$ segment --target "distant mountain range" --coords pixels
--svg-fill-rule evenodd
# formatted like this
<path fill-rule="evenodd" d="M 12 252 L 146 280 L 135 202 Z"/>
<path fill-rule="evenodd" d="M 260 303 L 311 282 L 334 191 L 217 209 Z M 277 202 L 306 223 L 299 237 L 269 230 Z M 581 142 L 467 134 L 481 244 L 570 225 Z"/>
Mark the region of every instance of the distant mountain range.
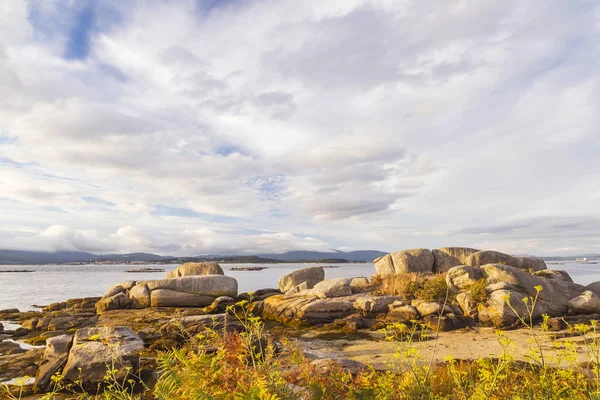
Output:
<path fill-rule="evenodd" d="M 83 263 L 88 262 L 99 263 L 175 263 L 197 261 L 206 261 L 210 260 L 234 263 L 266 263 L 311 261 L 312 262 L 333 262 L 337 263 L 352 262 L 370 262 L 386 253 L 379 251 L 368 250 L 348 252 L 337 252 L 293 251 L 281 254 L 243 255 L 213 255 L 189 257 L 163 256 L 146 253 L 112 254 L 99 255 L 86 252 L 72 252 L 68 251 L 54 252 L 42 252 L 11 250 L 0 250 L 0 264 L 50 264 Z"/>

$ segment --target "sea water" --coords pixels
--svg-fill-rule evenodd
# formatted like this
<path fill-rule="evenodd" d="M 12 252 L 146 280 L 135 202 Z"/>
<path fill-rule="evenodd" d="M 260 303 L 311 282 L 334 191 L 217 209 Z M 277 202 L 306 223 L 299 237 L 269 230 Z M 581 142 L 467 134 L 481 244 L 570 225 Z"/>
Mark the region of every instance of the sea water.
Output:
<path fill-rule="evenodd" d="M 177 265 L 6 265 L 0 265 L 0 270 L 33 270 L 28 273 L 0 273 L 0 309 L 17 308 L 22 311 L 35 309 L 35 306 L 46 305 L 55 302 L 65 301 L 71 298 L 102 296 L 109 287 L 120 282 L 132 280 L 148 280 L 164 278 L 167 272 L 174 269 Z M 266 269 L 258 271 L 232 271 L 231 268 L 248 267 L 256 267 L 258 264 L 221 264 L 226 275 L 237 278 L 240 293 L 265 288 L 277 288 L 277 282 L 280 277 L 295 270 L 312 266 L 325 266 L 325 279 L 343 277 L 369 277 L 375 273 L 374 265 L 370 263 L 344 264 L 268 264 Z M 576 283 L 585 285 L 600 280 L 600 264 L 585 264 L 567 260 L 558 264 L 548 264 L 548 269 L 562 269 L 567 271 Z M 127 269 L 144 268 L 164 268 L 166 272 L 148 273 L 127 273 Z"/>

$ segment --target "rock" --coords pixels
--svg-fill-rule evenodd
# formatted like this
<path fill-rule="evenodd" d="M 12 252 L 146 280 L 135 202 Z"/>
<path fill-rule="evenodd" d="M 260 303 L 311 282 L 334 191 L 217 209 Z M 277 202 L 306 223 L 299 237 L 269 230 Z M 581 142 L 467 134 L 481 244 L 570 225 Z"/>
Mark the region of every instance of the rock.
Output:
<path fill-rule="evenodd" d="M 66 330 L 71 328 L 78 324 L 78 319 L 74 317 L 66 315 L 68 316 L 62 316 L 53 318 L 48 322 L 47 330 L 51 331 Z"/>
<path fill-rule="evenodd" d="M 387 316 L 388 319 L 393 321 L 408 322 L 416 320 L 420 317 L 419 313 L 417 309 L 411 305 L 407 304 L 403 302 L 395 302 L 389 306 L 389 312 Z"/>
<path fill-rule="evenodd" d="M 2 323 L 0 321 L 0 332 L 3 332 L 4 331 L 4 327 Z"/>
<path fill-rule="evenodd" d="M 527 308 L 523 302 L 524 295 L 518 292 L 505 290 L 498 290 L 491 293 L 485 305 L 480 305 L 478 309 L 478 317 L 481 322 L 487 323 L 499 328 L 510 327 L 518 323 L 518 316 L 525 318 L 528 314 Z M 507 304 L 507 299 L 514 310 Z M 535 316 L 539 317 L 541 314 Z"/>
<path fill-rule="evenodd" d="M 533 275 L 548 279 L 552 279 L 559 280 L 572 283 L 574 282 L 573 280 L 566 271 L 560 270 L 549 270 L 545 269 L 547 270 L 539 270 L 534 272 Z"/>
<path fill-rule="evenodd" d="M 152 293 L 157 289 L 163 289 L 205 296 L 210 296 L 214 298 L 222 296 L 237 297 L 237 291 L 238 285 L 236 279 L 228 276 L 220 275 L 205 275 L 201 276 L 187 276 L 161 280 L 154 280 L 145 282 Z"/>
<path fill-rule="evenodd" d="M 20 326 L 24 329 L 32 330 L 30 331 L 36 330 L 38 322 L 41 321 L 39 320 L 41 319 L 36 317 L 22 322 Z"/>
<path fill-rule="evenodd" d="M 479 251 L 479 250 L 470 248 L 460 247 L 444 247 L 442 248 L 431 250 L 435 260 L 434 268 L 434 272 L 445 272 L 456 266 L 465 265 L 469 256 Z"/>
<path fill-rule="evenodd" d="M 108 310 L 121 309 L 129 308 L 132 303 L 131 299 L 123 292 L 120 292 L 112 296 L 101 300 L 96 303 L 96 313 L 99 314 Z"/>
<path fill-rule="evenodd" d="M 306 282 L 303 282 L 298 285 L 294 286 L 293 288 L 289 290 L 285 293 L 287 296 L 295 294 L 308 290 L 308 286 Z"/>
<path fill-rule="evenodd" d="M 587 285 L 585 288 L 586 289 L 591 291 L 598 296 L 600 296 L 600 281 L 596 282 L 594 282 Z"/>
<path fill-rule="evenodd" d="M 600 313 L 600 297 L 599 297 L 591 291 L 587 290 L 580 295 L 572 299 L 568 304 L 570 314 L 595 314 Z"/>
<path fill-rule="evenodd" d="M 4 357 L 0 357 L 0 381 L 9 380 L 25 376 L 35 376 L 38 367 L 37 367 L 44 353 L 44 349 L 38 348 L 23 353 Z M 2 389 L 0 387 L 0 393 L 2 393 Z"/>
<path fill-rule="evenodd" d="M 331 358 L 327 359 L 318 359 L 311 362 L 311 365 L 314 369 L 315 373 L 319 375 L 323 375 L 331 373 L 332 369 L 341 368 L 344 372 L 353 376 L 357 375 L 362 371 L 367 370 L 367 366 L 360 362 L 355 360 L 344 358 Z"/>
<path fill-rule="evenodd" d="M 350 285 L 351 290 L 353 294 L 358 293 L 365 293 L 369 291 L 370 289 L 370 283 L 367 277 L 355 277 L 355 278 L 351 278 Z"/>
<path fill-rule="evenodd" d="M 547 268 L 545 261 L 543 259 L 536 257 L 531 257 L 525 256 L 527 257 L 517 257 L 522 260 L 522 264 L 521 268 L 525 270 L 538 271 L 546 270 Z"/>
<path fill-rule="evenodd" d="M 354 309 L 352 303 L 345 301 L 321 300 L 316 300 L 301 307 L 298 311 L 296 315 L 297 318 L 302 321 L 311 323 L 332 322 L 333 320 L 345 317 L 353 313 Z"/>
<path fill-rule="evenodd" d="M 224 275 L 223 270 L 217 262 L 201 262 L 199 263 L 186 263 L 177 267 L 175 270 L 169 272 L 166 277 L 168 279 L 180 277 L 191 276 L 216 275 Z"/>
<path fill-rule="evenodd" d="M 468 289 L 479 280 L 484 277 L 484 272 L 481 268 L 461 265 L 449 269 L 446 275 L 446 282 L 451 291 L 458 292 Z"/>
<path fill-rule="evenodd" d="M 322 281 L 316 284 L 310 291 L 310 295 L 318 297 L 322 299 L 329 298 L 347 296 L 351 295 L 352 291 L 350 285 L 350 279 L 344 278 L 335 278 Z"/>
<path fill-rule="evenodd" d="M 130 329 L 125 327 L 96 327 L 80 329 L 75 333 L 67 362 L 64 368 L 63 373 L 66 381 L 73 382 L 80 379 L 83 386 L 95 389 L 98 384 L 102 384 L 108 368 L 116 369 L 115 378 L 119 381 L 124 381 L 130 376 L 138 376 L 139 356 L 144 347 L 143 340 Z"/>
<path fill-rule="evenodd" d="M 374 266 L 378 275 L 395 275 L 396 273 L 392 259 L 391 254 L 387 254 L 374 260 Z"/>
<path fill-rule="evenodd" d="M 294 287 L 304 282 L 307 284 L 307 288 L 311 289 L 318 283 L 324 280 L 324 269 L 321 267 L 310 267 L 308 268 L 300 269 L 283 276 L 279 279 L 278 284 L 279 290 L 284 293 L 288 291 Z"/>
<path fill-rule="evenodd" d="M 24 353 L 27 351 L 23 349 L 22 349 L 18 343 L 10 341 L 4 341 L 0 342 L 0 355 L 11 355 Z"/>
<path fill-rule="evenodd" d="M 517 268 L 528 270 L 530 269 L 537 270 L 546 269 L 546 266 L 543 260 L 533 257 L 516 257 L 496 251 L 488 250 L 484 250 L 474 253 L 468 257 L 465 264 L 473 267 L 482 266 L 488 264 L 499 264 L 511 266 Z"/>
<path fill-rule="evenodd" d="M 374 261 L 376 271 L 378 275 L 383 275 L 407 273 L 413 272 L 420 273 L 432 273 L 434 265 L 434 257 L 430 250 L 426 249 L 411 249 L 392 253 L 379 258 Z"/>
<path fill-rule="evenodd" d="M 262 301 L 269 297 L 276 295 L 280 295 L 283 293 L 277 289 L 271 288 L 267 288 L 265 289 L 261 289 L 254 292 L 246 293 L 242 293 L 236 297 L 236 301 L 246 300 L 252 302 Z"/>
<path fill-rule="evenodd" d="M 367 295 L 357 298 L 353 304 L 355 309 L 359 311 L 363 314 L 369 314 L 386 313 L 389 309 L 389 305 L 393 304 L 396 301 L 402 300 L 401 296 L 376 296 Z"/>
<path fill-rule="evenodd" d="M 222 296 L 215 299 L 211 305 L 205 307 L 203 311 L 207 313 L 224 313 L 229 306 L 233 306 L 237 301 L 233 298 L 225 296 Z"/>
<path fill-rule="evenodd" d="M 442 305 L 436 302 L 427 302 L 420 300 L 412 300 L 411 305 L 417 309 L 420 315 L 424 317 L 433 314 L 438 315 L 443 314 L 452 313 L 452 309 L 446 305 L 446 306 L 442 307 Z"/>
<path fill-rule="evenodd" d="M 478 316 L 477 305 L 473 302 L 471 294 L 468 292 L 461 292 L 456 297 L 457 301 L 464 315 L 468 317 L 475 318 Z"/>
<path fill-rule="evenodd" d="M 150 300 L 150 305 L 153 307 L 203 307 L 212 304 L 215 299 L 215 297 L 166 289 L 156 289 L 151 291 Z"/>
<path fill-rule="evenodd" d="M 146 283 L 141 282 L 133 286 L 129 291 L 129 297 L 131 301 L 132 308 L 137 309 L 142 309 L 151 306 L 150 292 Z"/>
<path fill-rule="evenodd" d="M 125 291 L 124 287 L 120 284 L 116 284 L 116 285 L 111 286 L 105 293 L 102 297 L 102 299 L 110 298 L 111 297 L 119 293 L 125 292 Z"/>
<path fill-rule="evenodd" d="M 39 389 L 43 389 L 47 388 L 54 374 L 62 371 L 67 362 L 73 339 L 73 335 L 62 335 L 50 338 L 46 342 L 46 346 L 43 360 L 40 365 L 36 374 L 34 384 Z"/>

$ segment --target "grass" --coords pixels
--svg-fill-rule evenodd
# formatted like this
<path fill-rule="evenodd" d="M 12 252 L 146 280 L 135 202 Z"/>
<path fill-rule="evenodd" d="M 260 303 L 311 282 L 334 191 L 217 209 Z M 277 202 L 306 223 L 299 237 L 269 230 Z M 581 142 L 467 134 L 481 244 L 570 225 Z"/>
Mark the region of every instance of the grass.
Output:
<path fill-rule="evenodd" d="M 396 295 L 400 295 L 406 300 L 410 300 L 417 299 L 429 302 L 445 303 L 448 289 L 445 279 L 445 274 L 432 274 L 428 275 L 416 273 L 404 273 L 395 275 L 376 275 L 371 278 L 375 294 Z"/>

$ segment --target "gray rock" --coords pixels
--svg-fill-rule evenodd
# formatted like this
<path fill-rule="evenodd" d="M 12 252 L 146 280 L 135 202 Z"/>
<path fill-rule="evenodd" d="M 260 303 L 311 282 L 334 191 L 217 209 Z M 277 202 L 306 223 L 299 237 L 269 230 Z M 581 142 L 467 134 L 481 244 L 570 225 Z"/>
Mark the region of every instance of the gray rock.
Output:
<path fill-rule="evenodd" d="M 321 375 L 331 373 L 332 369 L 340 368 L 348 374 L 355 376 L 359 374 L 360 372 L 368 369 L 366 365 L 358 361 L 350 359 L 344 358 L 330 358 L 328 359 L 318 359 L 311 362 L 311 366 L 312 365 L 316 373 Z"/>
<path fill-rule="evenodd" d="M 289 290 L 285 293 L 287 296 L 300 293 L 305 291 L 308 290 L 308 286 L 306 282 L 303 282 L 298 285 L 294 286 L 293 288 Z"/>
<path fill-rule="evenodd" d="M 23 349 L 22 349 L 19 344 L 11 341 L 3 341 L 1 342 L 0 343 L 0 356 L 3 355 L 11 355 L 24 353 L 27 351 Z"/>
<path fill-rule="evenodd" d="M 478 317 L 480 321 L 486 323 L 499 327 L 510 327 L 518 322 L 518 316 L 525 318 L 528 316 L 527 308 L 523 302 L 524 295 L 518 292 L 505 290 L 498 290 L 491 293 L 485 305 L 480 305 L 478 309 Z M 535 317 L 538 318 L 542 314 L 536 311 Z M 511 303 L 509 307 L 507 300 Z"/>
<path fill-rule="evenodd" d="M 290 290 L 294 287 L 306 281 L 307 288 L 312 288 L 318 283 L 324 280 L 324 269 L 321 267 L 310 267 L 308 268 L 300 269 L 283 276 L 279 279 L 278 284 L 279 290 L 284 293 Z"/>
<path fill-rule="evenodd" d="M 43 358 L 35 377 L 34 386 L 42 390 L 47 388 L 54 374 L 62 371 L 67 362 L 73 339 L 73 335 L 62 335 L 47 339 Z"/>
<path fill-rule="evenodd" d="M 419 319 L 420 315 L 417 309 L 411 305 L 401 301 L 395 302 L 389 305 L 389 310 L 387 318 L 395 321 L 408 322 Z"/>
<path fill-rule="evenodd" d="M 166 277 L 167 279 L 188 276 L 218 275 L 225 275 L 220 265 L 216 262 L 201 262 L 199 263 L 186 263 L 178 267 L 174 270 L 169 272 Z"/>
<path fill-rule="evenodd" d="M 205 296 L 218 297 L 222 296 L 237 297 L 237 291 L 238 287 L 237 280 L 229 276 L 217 275 L 204 275 L 202 276 L 188 276 L 168 279 L 147 281 L 148 289 L 152 292 L 158 289 L 163 289 Z"/>
<path fill-rule="evenodd" d="M 321 300 L 315 300 L 301 307 L 296 314 L 298 319 L 309 322 L 332 321 L 336 319 L 345 317 L 354 312 L 354 309 L 352 303 L 345 301 Z"/>
<path fill-rule="evenodd" d="M 484 272 L 481 268 L 462 265 L 449 269 L 446 275 L 446 282 L 451 291 L 458 292 L 468 289 L 479 280 L 484 277 Z"/>
<path fill-rule="evenodd" d="M 99 314 L 106 311 L 118 309 L 125 309 L 130 307 L 132 303 L 131 299 L 123 292 L 120 292 L 112 296 L 101 300 L 96 303 L 96 313 Z"/>
<path fill-rule="evenodd" d="M 452 313 L 452 309 L 446 305 L 446 306 L 442 307 L 442 305 L 436 302 L 428 302 L 420 300 L 413 300 L 411 303 L 412 306 L 416 308 L 421 316 L 434 315 L 447 314 Z"/>
<path fill-rule="evenodd" d="M 80 329 L 75 333 L 67 362 L 64 368 L 63 373 L 66 381 L 73 382 L 80 379 L 84 387 L 93 388 L 102 383 L 108 367 L 117 370 L 115 377 L 118 381 L 123 381 L 129 376 L 138 376 L 139 356 L 144 347 L 143 340 L 128 327 L 97 327 Z"/>
<path fill-rule="evenodd" d="M 351 278 L 350 284 L 351 290 L 353 294 L 358 293 L 365 293 L 369 291 L 370 289 L 370 283 L 367 277 L 355 277 L 355 278 Z"/>
<path fill-rule="evenodd" d="M 110 297 L 114 296 L 119 293 L 125 292 L 125 290 L 121 284 L 118 284 L 111 286 L 105 293 L 102 297 L 102 299 L 110 298 Z"/>
<path fill-rule="evenodd" d="M 596 282 L 594 282 L 587 285 L 585 288 L 586 289 L 591 291 L 598 296 L 600 296 L 600 281 Z"/>
<path fill-rule="evenodd" d="M 432 273 L 434 265 L 434 257 L 430 250 L 426 249 L 410 249 L 392 253 L 379 258 L 374 261 L 376 271 L 378 275 L 385 275 L 407 273 L 415 272 L 418 273 Z"/>
<path fill-rule="evenodd" d="M 322 281 L 318 283 L 310 290 L 310 294 L 314 296 L 318 297 L 322 299 L 329 298 L 348 296 L 352 294 L 352 291 L 350 285 L 350 279 L 346 278 L 335 278 Z"/>
<path fill-rule="evenodd" d="M 132 308 L 137 309 L 142 309 L 151 306 L 150 292 L 146 283 L 140 282 L 129 290 L 129 296 L 132 302 Z"/>
<path fill-rule="evenodd" d="M 479 250 L 470 248 L 460 247 L 444 247 L 442 248 L 431 250 L 435 260 L 434 268 L 434 272 L 446 272 L 451 268 L 456 266 L 465 265 L 469 256 L 479 251 Z"/>
<path fill-rule="evenodd" d="M 189 293 L 166 289 L 156 289 L 151 291 L 150 298 L 150 305 L 153 307 L 202 307 L 211 305 L 216 297 L 197 294 L 193 293 Z"/>
<path fill-rule="evenodd" d="M 521 268 L 525 270 L 539 271 L 546 270 L 547 268 L 545 261 L 543 259 L 536 257 L 517 257 L 522 260 L 522 264 Z"/>
<path fill-rule="evenodd" d="M 562 270 L 549 270 L 545 269 L 547 270 L 539 270 L 534 272 L 533 275 L 536 276 L 549 279 L 559 280 L 572 283 L 574 282 L 573 280 L 567 272 Z"/>
<path fill-rule="evenodd" d="M 233 298 L 225 296 L 222 296 L 215 299 L 211 305 L 205 307 L 203 311 L 207 313 L 224 313 L 228 307 L 234 305 L 237 301 Z"/>
<path fill-rule="evenodd" d="M 378 296 L 366 295 L 360 297 L 354 301 L 353 305 L 355 309 L 359 311 L 363 314 L 369 314 L 386 313 L 389 309 L 389 305 L 390 305 L 397 301 L 402 300 L 401 296 Z"/>
<path fill-rule="evenodd" d="M 572 299 L 568 304 L 569 310 L 571 314 L 600 314 L 600 297 L 599 297 L 591 291 L 587 290 L 580 295 Z"/>
<path fill-rule="evenodd" d="M 463 315 L 474 318 L 478 316 L 477 304 L 475 304 L 470 293 L 468 292 L 461 292 L 456 297 L 457 301 L 462 311 Z"/>

